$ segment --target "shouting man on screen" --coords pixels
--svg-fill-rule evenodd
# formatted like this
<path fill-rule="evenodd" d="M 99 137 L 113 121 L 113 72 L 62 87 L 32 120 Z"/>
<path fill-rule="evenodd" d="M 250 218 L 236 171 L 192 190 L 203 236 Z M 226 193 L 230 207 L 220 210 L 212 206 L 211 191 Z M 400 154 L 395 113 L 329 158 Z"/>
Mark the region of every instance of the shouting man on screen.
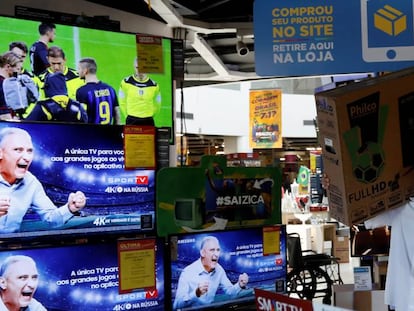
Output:
<path fill-rule="evenodd" d="M 10 233 L 19 231 L 24 216 L 30 207 L 31 209 L 39 215 L 42 220 L 48 223 L 51 227 L 55 228 L 63 225 L 86 205 L 86 197 L 82 192 L 70 193 L 66 204 L 58 208 L 54 204 L 46 194 L 40 181 L 32 174 L 28 170 L 33 159 L 34 149 L 31 138 L 28 132 L 22 129 L 14 127 L 7 127 L 0 130 L 0 233 Z"/>
<path fill-rule="evenodd" d="M 220 247 L 218 239 L 213 236 L 208 236 L 202 240 L 200 250 L 200 258 L 183 269 L 179 278 L 174 304 L 174 310 L 192 306 L 212 304 L 214 301 L 216 293 L 219 287 L 222 287 L 225 293 L 231 297 L 236 297 L 246 288 L 248 281 L 248 275 L 245 273 L 239 274 L 238 282 L 232 284 L 223 268 L 218 262 L 220 254 Z"/>

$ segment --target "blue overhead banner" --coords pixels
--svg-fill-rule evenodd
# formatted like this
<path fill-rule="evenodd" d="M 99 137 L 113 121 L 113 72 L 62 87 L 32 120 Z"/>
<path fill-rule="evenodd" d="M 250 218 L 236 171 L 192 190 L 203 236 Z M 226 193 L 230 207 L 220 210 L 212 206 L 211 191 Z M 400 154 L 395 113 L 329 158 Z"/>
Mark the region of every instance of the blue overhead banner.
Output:
<path fill-rule="evenodd" d="M 389 0 L 299 0 L 287 1 L 265 0 L 254 0 L 254 28 L 256 73 L 261 76 L 287 76 L 318 75 L 363 72 L 391 71 L 414 65 L 414 36 L 413 1 Z"/>

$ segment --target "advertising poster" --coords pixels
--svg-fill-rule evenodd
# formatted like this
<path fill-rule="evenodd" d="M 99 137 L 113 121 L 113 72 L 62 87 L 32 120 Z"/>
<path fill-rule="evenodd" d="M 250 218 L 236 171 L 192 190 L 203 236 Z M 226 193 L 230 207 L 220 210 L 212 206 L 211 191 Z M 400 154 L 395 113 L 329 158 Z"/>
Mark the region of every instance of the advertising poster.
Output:
<path fill-rule="evenodd" d="M 137 48 L 138 62 L 139 71 L 147 73 L 163 73 L 164 71 L 163 53 L 162 44 L 162 38 L 160 37 L 140 34 L 137 34 L 136 37 Z"/>
<path fill-rule="evenodd" d="M 264 254 L 264 243 L 270 243 L 269 239 L 265 242 L 263 238 L 263 231 L 265 227 L 246 228 L 237 230 L 189 233 L 173 235 L 169 238 L 171 257 L 171 302 L 173 310 L 209 310 L 220 307 L 220 310 L 235 309 L 239 306 L 244 310 L 247 305 L 254 306 L 254 288 L 275 292 L 286 293 L 286 283 L 287 264 L 286 255 L 286 235 L 285 226 L 281 225 L 272 228 L 279 233 L 280 239 L 273 241 L 278 244 L 272 248 L 279 250 L 272 254 Z M 205 281 L 208 285 L 208 290 L 197 298 L 191 295 L 192 289 Z M 202 262 L 204 268 L 202 273 L 196 272 Z M 208 269 L 214 269 L 214 272 L 207 273 Z"/>
<path fill-rule="evenodd" d="M 125 169 L 133 169 L 142 168 L 155 169 L 156 165 L 155 152 L 155 127 L 149 126 L 134 126 L 128 125 L 124 127 L 124 131 L 123 136 L 124 140 L 125 162 Z"/>
<path fill-rule="evenodd" d="M 255 0 L 254 7 L 255 61 L 257 74 L 261 76 L 295 76 L 392 71 L 412 66 L 414 65 L 414 44 L 413 1 L 355 0 L 345 1 L 337 0 L 283 1 Z"/>
<path fill-rule="evenodd" d="M 249 96 L 250 98 L 250 140 L 249 138 L 250 148 L 282 148 L 283 144 L 282 137 L 282 130 L 281 93 L 281 89 L 276 89 L 272 90 L 250 90 Z"/>
<path fill-rule="evenodd" d="M 323 304 L 319 302 L 307 300 L 304 300 L 287 296 L 282 294 L 256 288 L 255 290 L 256 304 L 256 310 L 261 311 L 293 310 L 310 311 L 351 311 L 350 309 L 346 309 L 334 306 Z"/>
<path fill-rule="evenodd" d="M 265 311 L 288 310 L 295 310 L 310 311 L 314 310 L 312 305 L 312 301 L 289 297 L 281 294 L 256 288 L 255 293 L 256 304 L 257 310 Z"/>
<path fill-rule="evenodd" d="M 157 231 L 160 236 L 165 236 L 171 233 L 209 231 L 243 227 L 247 226 L 273 224 L 281 223 L 281 171 L 275 167 L 227 167 L 227 162 L 225 156 L 202 156 L 200 167 L 173 167 L 163 168 L 157 172 L 156 185 L 156 205 Z"/>
<path fill-rule="evenodd" d="M 155 239 L 131 239 L 127 240 L 119 240 L 118 245 L 119 273 L 119 293 L 126 293 L 134 291 L 141 288 L 155 288 L 155 271 L 154 267 L 156 263 L 155 260 Z"/>
<path fill-rule="evenodd" d="M 0 251 L 0 263 L 2 264 L 11 256 L 28 256 L 35 262 L 36 270 L 27 271 L 28 275 L 37 274 L 37 282 L 31 282 L 31 286 L 36 291 L 26 298 L 27 303 L 34 299 L 41 304 L 49 311 L 66 311 L 79 310 L 98 311 L 149 310 L 164 311 L 164 280 L 163 243 L 159 240 L 156 245 L 156 263 L 155 267 L 156 281 L 156 287 L 148 289 L 138 289 L 133 292 L 125 294 L 119 294 L 119 281 L 117 247 L 116 242 L 108 242 L 104 244 L 73 245 L 45 248 L 19 249 Z M 18 269 L 17 265 L 11 265 L 9 269 Z M 25 264 L 26 268 L 31 265 Z"/>
<path fill-rule="evenodd" d="M 54 234 L 72 234 L 93 232 L 136 231 L 154 231 L 155 201 L 155 183 L 153 170 L 125 170 L 123 142 L 122 136 L 123 126 L 78 125 L 51 123 L 34 123 L 0 122 L 0 132 L 16 128 L 24 131 L 31 137 L 32 151 L 17 163 L 22 182 L 9 186 L 2 184 L 0 188 L 0 194 L 10 199 L 10 206 L 7 214 L 0 217 L 0 238 Z M 69 195 L 81 190 L 87 200 L 84 208 L 75 213 L 70 213 L 67 206 Z M 4 158 L 0 160 L 2 169 L 7 165 Z M 22 147 L 19 140 L 15 140 L 18 149 Z M 59 211 L 56 217 L 56 207 Z M 30 183 L 28 178 L 34 181 Z M 36 180 L 41 184 L 37 185 Z"/>

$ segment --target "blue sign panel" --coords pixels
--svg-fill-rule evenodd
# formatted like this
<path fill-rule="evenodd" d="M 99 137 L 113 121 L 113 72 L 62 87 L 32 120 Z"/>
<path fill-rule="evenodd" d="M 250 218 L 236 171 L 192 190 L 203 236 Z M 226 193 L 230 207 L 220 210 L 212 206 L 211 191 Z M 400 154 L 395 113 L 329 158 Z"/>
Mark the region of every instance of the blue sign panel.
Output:
<path fill-rule="evenodd" d="M 414 38 L 413 1 L 387 0 L 350 0 L 346 1 L 320 0 L 299 0 L 293 1 L 255 0 L 254 7 L 255 61 L 257 74 L 263 76 L 290 76 L 336 74 L 356 72 L 368 72 L 391 71 L 414 65 Z"/>

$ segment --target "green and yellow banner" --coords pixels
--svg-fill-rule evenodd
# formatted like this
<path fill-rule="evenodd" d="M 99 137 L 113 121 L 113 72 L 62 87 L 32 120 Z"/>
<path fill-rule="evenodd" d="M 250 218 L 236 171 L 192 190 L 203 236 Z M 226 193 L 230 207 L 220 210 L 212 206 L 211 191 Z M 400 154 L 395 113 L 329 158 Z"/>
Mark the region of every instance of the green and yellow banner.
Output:
<path fill-rule="evenodd" d="M 281 89 L 266 89 L 264 90 L 250 90 L 250 114 L 249 127 L 250 131 L 249 138 L 249 142 L 250 148 L 282 148 L 282 130 L 281 123 L 282 119 L 281 114 Z"/>

